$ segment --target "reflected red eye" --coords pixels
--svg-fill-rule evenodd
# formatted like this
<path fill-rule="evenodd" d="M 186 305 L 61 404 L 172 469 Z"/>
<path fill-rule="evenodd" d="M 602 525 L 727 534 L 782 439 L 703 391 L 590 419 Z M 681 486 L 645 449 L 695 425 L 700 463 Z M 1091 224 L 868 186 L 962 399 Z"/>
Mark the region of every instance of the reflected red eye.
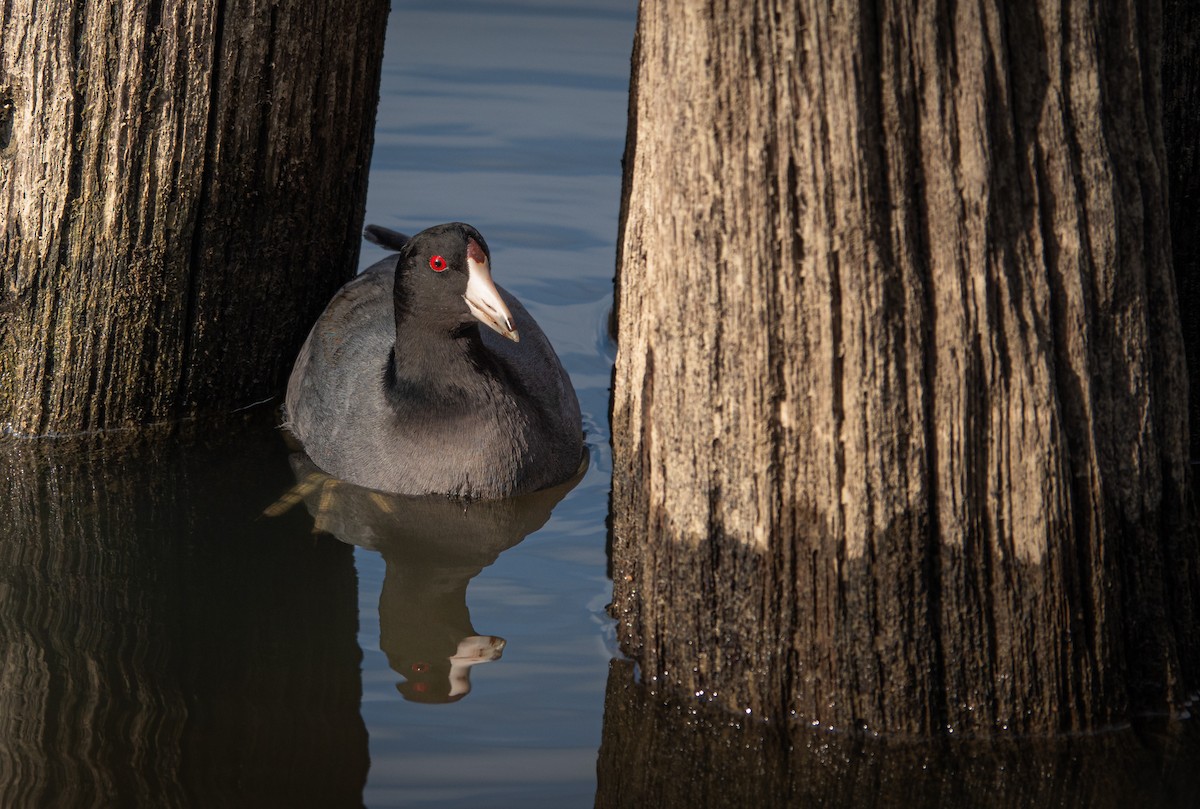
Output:
<path fill-rule="evenodd" d="M 421 662 L 416 663 L 412 664 L 411 668 L 413 672 L 418 673 L 423 673 L 428 670 L 429 667 L 427 663 Z"/>
<path fill-rule="evenodd" d="M 435 255 L 430 258 L 429 265 L 432 270 L 439 273 L 445 271 L 448 265 L 444 258 L 440 255 Z"/>

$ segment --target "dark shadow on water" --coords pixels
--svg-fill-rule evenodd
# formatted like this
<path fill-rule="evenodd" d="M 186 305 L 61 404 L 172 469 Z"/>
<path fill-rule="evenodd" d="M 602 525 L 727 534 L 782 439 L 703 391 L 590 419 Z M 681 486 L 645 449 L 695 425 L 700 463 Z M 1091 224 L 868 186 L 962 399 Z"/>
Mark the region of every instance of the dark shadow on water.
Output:
<path fill-rule="evenodd" d="M 359 712 L 361 691 L 355 571 L 350 547 L 310 537 L 300 515 L 264 520 L 260 512 L 292 484 L 285 448 L 268 421 L 258 417 L 212 427 L 191 426 L 157 439 L 120 435 L 0 444 L 0 807 L 146 806 L 360 806 L 368 767 L 367 734 Z"/>
<path fill-rule="evenodd" d="M 391 495 L 355 486 L 325 475 L 300 451 L 290 458 L 297 482 L 296 491 L 313 519 L 313 532 L 330 534 L 345 543 L 380 552 L 386 565 L 379 606 L 380 646 L 393 670 L 405 678 L 396 686 L 406 700 L 425 703 L 457 702 L 469 693 L 471 667 L 499 659 L 506 643 L 501 637 L 479 634 L 472 625 L 466 600 L 468 583 L 498 556 L 547 523 L 554 506 L 579 482 L 587 463 L 573 480 L 551 489 L 508 500 L 466 502 L 440 497 L 419 498 Z M 283 511 L 289 504 L 282 501 L 271 513 Z"/>
<path fill-rule="evenodd" d="M 655 697 L 634 680 L 633 663 L 615 659 L 610 667 L 598 771 L 597 807 L 794 807 L 1068 807 L 1194 807 L 1200 794 L 1200 730 L 1194 721 L 1150 723 L 1109 733 L 1049 740 L 1001 739 L 991 742 L 958 740 L 919 744 L 847 736 L 805 727 L 778 728 L 740 719 L 706 704 L 682 706 Z"/>

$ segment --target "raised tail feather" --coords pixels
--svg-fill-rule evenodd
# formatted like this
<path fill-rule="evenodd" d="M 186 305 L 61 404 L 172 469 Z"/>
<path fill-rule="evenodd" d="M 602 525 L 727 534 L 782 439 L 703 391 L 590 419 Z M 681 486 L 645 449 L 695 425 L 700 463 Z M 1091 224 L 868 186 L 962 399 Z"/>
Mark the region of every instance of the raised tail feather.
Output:
<path fill-rule="evenodd" d="M 367 241 L 388 249 L 399 251 L 409 239 L 409 236 L 388 228 L 372 224 L 368 224 L 364 229 L 363 235 Z"/>

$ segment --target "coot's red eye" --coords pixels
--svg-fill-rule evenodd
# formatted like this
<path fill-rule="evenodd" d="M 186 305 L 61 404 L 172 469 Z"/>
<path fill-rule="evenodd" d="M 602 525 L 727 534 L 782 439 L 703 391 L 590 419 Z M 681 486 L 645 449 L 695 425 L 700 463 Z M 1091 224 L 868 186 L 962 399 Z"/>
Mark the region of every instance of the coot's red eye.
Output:
<path fill-rule="evenodd" d="M 439 273 L 445 271 L 448 265 L 444 258 L 440 255 L 433 255 L 429 261 L 429 265 L 432 270 Z"/>

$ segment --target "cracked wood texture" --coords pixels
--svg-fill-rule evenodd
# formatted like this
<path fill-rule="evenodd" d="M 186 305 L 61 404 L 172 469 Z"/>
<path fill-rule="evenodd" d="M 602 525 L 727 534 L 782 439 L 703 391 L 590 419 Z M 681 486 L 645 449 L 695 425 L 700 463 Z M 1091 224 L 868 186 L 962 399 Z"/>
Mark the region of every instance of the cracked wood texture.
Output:
<path fill-rule="evenodd" d="M 1186 376 L 1171 261 L 1161 118 L 1161 10 L 1155 2 L 928 3 L 648 2 L 641 4 L 633 61 L 615 316 L 619 330 L 612 410 L 614 606 L 624 646 L 654 689 L 695 695 L 753 715 L 898 734 L 1072 731 L 1107 726 L 1142 711 L 1174 711 L 1199 681 L 1197 546 L 1188 515 Z"/>
<path fill-rule="evenodd" d="M 0 423 L 8 434 L 35 435 L 77 432 L 176 419 L 200 411 L 222 411 L 270 398 L 280 389 L 305 333 L 334 290 L 353 274 L 357 257 L 388 4 L 386 0 L 301 2 L 140 0 L 0 0 L 0 382 Z"/>

